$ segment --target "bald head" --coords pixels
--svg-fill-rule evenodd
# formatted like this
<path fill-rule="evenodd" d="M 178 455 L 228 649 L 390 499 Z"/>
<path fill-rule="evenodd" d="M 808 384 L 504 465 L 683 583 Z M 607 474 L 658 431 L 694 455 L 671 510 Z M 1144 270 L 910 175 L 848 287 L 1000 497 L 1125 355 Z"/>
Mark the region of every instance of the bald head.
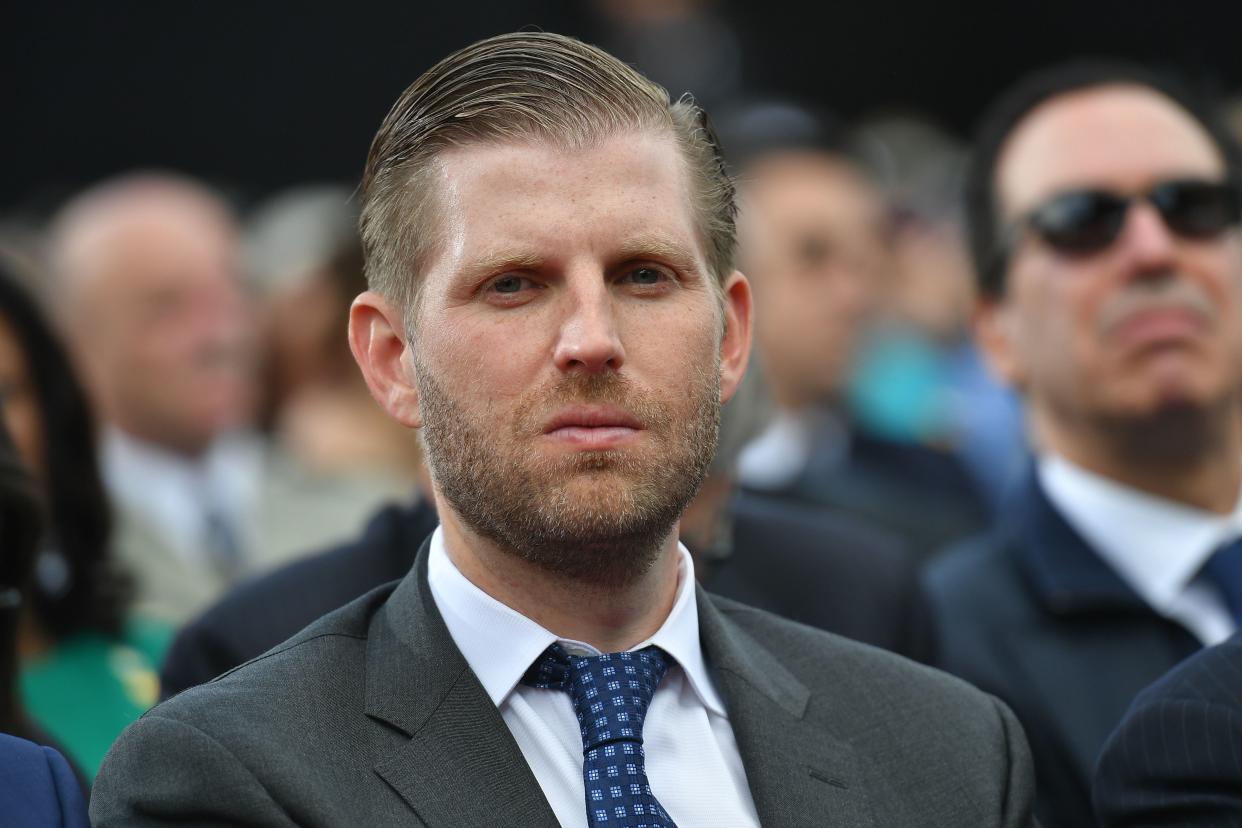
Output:
<path fill-rule="evenodd" d="M 74 199 L 54 222 L 50 251 L 54 280 L 51 304 L 103 417 L 132 436 L 189 456 L 202 452 L 218 434 L 243 423 L 249 414 L 253 396 L 252 331 L 239 280 L 237 227 L 228 206 L 209 190 L 187 179 L 146 173 L 108 182 Z"/>

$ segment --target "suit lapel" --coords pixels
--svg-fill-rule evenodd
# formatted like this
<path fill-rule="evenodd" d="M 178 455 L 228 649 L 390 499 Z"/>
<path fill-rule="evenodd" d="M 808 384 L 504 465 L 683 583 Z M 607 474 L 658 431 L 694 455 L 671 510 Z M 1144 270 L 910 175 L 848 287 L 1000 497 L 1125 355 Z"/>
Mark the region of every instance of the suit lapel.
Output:
<path fill-rule="evenodd" d="M 853 746 L 807 724 L 803 717 L 812 697 L 809 690 L 760 644 L 719 611 L 701 588 L 697 595 L 701 637 L 707 659 L 724 699 L 759 818 L 763 826 L 874 826 Z"/>
<path fill-rule="evenodd" d="M 1131 612 L 1147 615 L 1152 612 L 1149 606 L 1071 526 L 1048 498 L 1036 474 L 1032 470 L 1022 491 L 1016 494 L 1006 523 L 1016 552 L 1016 560 L 1040 599 L 1052 613 L 1059 615 L 1106 612 Z"/>
<path fill-rule="evenodd" d="M 384 739 L 377 753 L 376 772 L 391 786 L 430 828 L 508 825 L 556 827 L 557 822 L 535 778 L 501 716 L 456 647 L 435 605 L 427 583 L 426 562 L 429 543 L 425 541 L 414 566 L 373 621 L 368 640 L 366 670 L 366 714 L 408 736 L 394 750 L 391 738 Z"/>

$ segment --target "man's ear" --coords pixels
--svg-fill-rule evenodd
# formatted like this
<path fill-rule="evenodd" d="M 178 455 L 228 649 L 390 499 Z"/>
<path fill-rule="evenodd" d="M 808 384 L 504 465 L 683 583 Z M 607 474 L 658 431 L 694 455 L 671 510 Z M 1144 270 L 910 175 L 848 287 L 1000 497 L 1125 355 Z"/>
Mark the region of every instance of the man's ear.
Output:
<path fill-rule="evenodd" d="M 976 341 L 992 372 L 1007 385 L 1020 390 L 1025 382 L 1025 371 L 1017 338 L 1016 321 L 1012 310 L 1003 298 L 989 298 L 981 301 L 975 313 L 975 335 Z"/>
<path fill-rule="evenodd" d="M 371 290 L 358 295 L 351 306 L 349 318 L 349 340 L 352 353 L 373 396 L 391 417 L 407 427 L 418 428 L 421 424 L 418 394 L 412 359 L 404 333 L 404 314 L 380 295 Z"/>
<path fill-rule="evenodd" d="M 721 401 L 725 402 L 733 396 L 741 382 L 749 360 L 752 337 L 752 308 L 753 302 L 749 283 L 741 272 L 733 271 L 724 284 L 724 330 L 720 347 Z"/>

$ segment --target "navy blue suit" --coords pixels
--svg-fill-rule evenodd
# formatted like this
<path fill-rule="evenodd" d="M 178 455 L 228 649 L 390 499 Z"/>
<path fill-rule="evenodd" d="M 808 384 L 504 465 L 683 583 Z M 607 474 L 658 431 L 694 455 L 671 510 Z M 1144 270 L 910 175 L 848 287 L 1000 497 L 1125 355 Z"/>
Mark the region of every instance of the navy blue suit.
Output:
<path fill-rule="evenodd" d="M 41 828 L 55 826 L 70 828 L 88 828 L 86 804 L 77 781 L 66 760 L 55 750 L 6 734 L 0 734 L 0 823 L 25 828 Z"/>
<path fill-rule="evenodd" d="M 1140 694 L 1102 752 L 1095 778 L 1094 793 L 1097 814 L 1104 828 L 1122 828 L 1132 826 L 1242 826 L 1242 633 L 1224 643 L 1196 654 Z"/>
<path fill-rule="evenodd" d="M 1180 626 L 1155 613 L 1067 523 L 1032 474 L 1009 500 L 992 535 L 960 545 L 931 563 L 924 581 L 938 633 L 938 665 L 1008 702 L 1025 728 L 1035 761 L 1037 777 L 1036 813 L 1043 824 L 1067 828 L 1095 825 L 1091 799 L 1091 778 L 1100 749 L 1138 693 L 1201 646 Z"/>

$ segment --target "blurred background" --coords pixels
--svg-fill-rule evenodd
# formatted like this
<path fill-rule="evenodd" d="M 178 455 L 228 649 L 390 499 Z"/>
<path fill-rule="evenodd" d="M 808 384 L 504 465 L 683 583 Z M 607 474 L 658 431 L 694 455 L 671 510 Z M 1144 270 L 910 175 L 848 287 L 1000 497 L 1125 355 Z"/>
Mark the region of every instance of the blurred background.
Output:
<path fill-rule="evenodd" d="M 3 142 L 10 163 L 0 179 L 0 210 L 40 212 L 84 184 L 135 166 L 168 166 L 205 177 L 246 203 L 295 183 L 323 180 L 356 183 L 374 129 L 401 90 L 437 59 L 472 40 L 529 25 L 575 35 L 615 51 L 678 93 L 689 89 L 711 106 L 742 93 L 790 96 L 818 103 L 850 119 L 889 109 L 914 110 L 963 136 L 984 104 L 1022 72 L 1067 56 L 1104 53 L 1170 65 L 1228 88 L 1242 87 L 1242 6 L 1230 2 L 1135 0 L 1012 2 L 955 4 L 890 2 L 843 3 L 659 0 L 471 0 L 467 2 L 330 2 L 323 0 L 174 4 L 63 2 L 6 4 L 0 42 L 0 99 L 6 112 Z"/>

